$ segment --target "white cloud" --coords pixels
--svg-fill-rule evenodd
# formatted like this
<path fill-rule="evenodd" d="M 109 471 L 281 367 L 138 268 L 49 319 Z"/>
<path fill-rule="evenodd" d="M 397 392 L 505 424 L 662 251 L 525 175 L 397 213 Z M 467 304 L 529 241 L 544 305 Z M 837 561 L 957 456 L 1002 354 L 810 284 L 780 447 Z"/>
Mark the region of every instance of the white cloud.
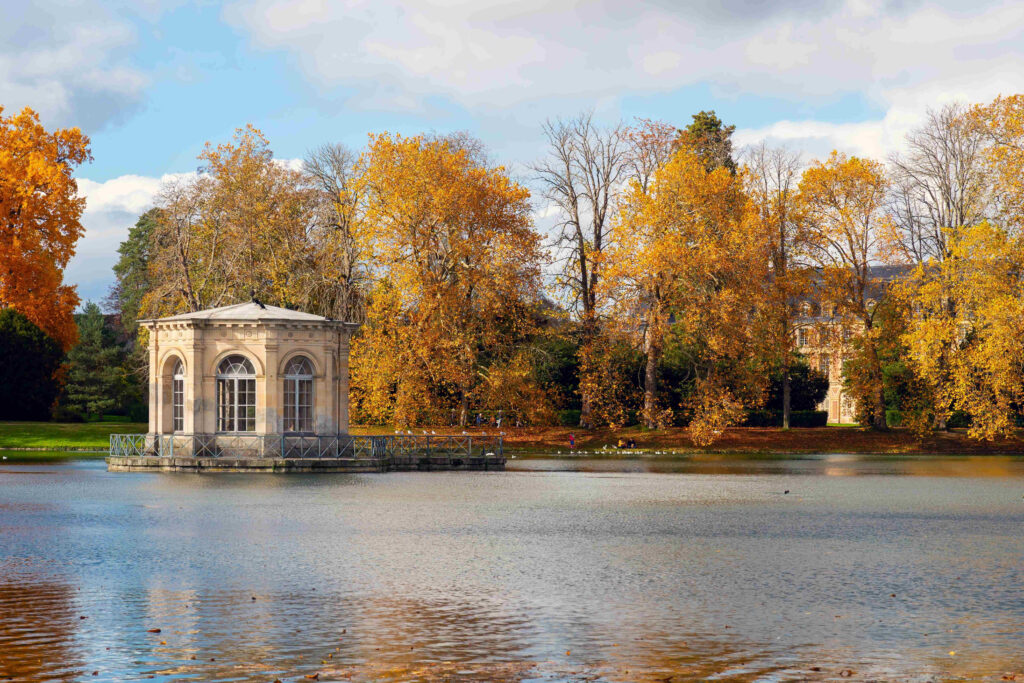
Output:
<path fill-rule="evenodd" d="M 188 174 L 174 174 L 158 178 L 126 174 L 101 183 L 82 178 L 78 179 L 79 193 L 86 198 L 86 209 L 81 219 L 86 232 L 77 246 L 75 255 L 65 271 L 65 282 L 78 284 L 79 294 L 83 300 L 101 301 L 106 295 L 113 280 L 112 268 L 118 259 L 117 248 L 128 237 L 128 230 L 145 211 L 152 207 L 162 184 L 183 177 Z"/>
<path fill-rule="evenodd" d="M 129 228 L 134 225 L 139 216 L 154 206 L 162 186 L 194 176 L 194 172 L 156 176 L 124 175 L 102 182 L 81 178 L 77 180 L 80 196 L 86 197 L 86 207 L 81 220 L 85 233 L 76 246 L 76 253 L 65 271 L 65 281 L 78 285 L 80 297 L 84 300 L 100 301 L 106 296 L 114 279 L 112 269 L 118 258 L 117 249 L 128 236 Z M 301 168 L 302 159 L 277 159 L 277 163 L 294 170 Z"/>
<path fill-rule="evenodd" d="M 28 105 L 38 111 L 48 127 L 74 125 L 91 133 L 137 109 L 148 79 L 120 53 L 134 45 L 136 38 L 133 27 L 113 14 L 106 4 L 94 0 L 72 3 L 58 2 L 54 0 L 35 0 L 31 2 L 5 3 L 0 20 L 0 103 L 10 114 Z"/>
<path fill-rule="evenodd" d="M 247 31 L 254 46 L 289 52 L 312 82 L 322 87 L 343 86 L 358 90 L 352 106 L 423 107 L 430 96 L 443 95 L 473 110 L 493 111 L 527 106 L 540 100 L 577 101 L 580 107 L 626 95 L 666 95 L 688 86 L 709 83 L 719 96 L 758 95 L 794 101 L 812 108 L 842 95 L 859 94 L 885 115 L 878 120 L 860 123 L 780 122 L 764 132 L 788 140 L 806 140 L 877 155 L 891 149 L 910 122 L 918 121 L 925 108 L 954 96 L 979 101 L 1020 87 L 1019 74 L 1024 72 L 1024 14 L 1016 2 L 980 2 L 964 10 L 961 3 L 889 3 L 872 0 L 820 3 L 796 0 L 768 3 L 745 0 L 681 3 L 647 0 L 627 4 L 598 0 L 479 0 L 475 2 L 374 0 L 237 0 L 225 9 L 225 19 Z"/>

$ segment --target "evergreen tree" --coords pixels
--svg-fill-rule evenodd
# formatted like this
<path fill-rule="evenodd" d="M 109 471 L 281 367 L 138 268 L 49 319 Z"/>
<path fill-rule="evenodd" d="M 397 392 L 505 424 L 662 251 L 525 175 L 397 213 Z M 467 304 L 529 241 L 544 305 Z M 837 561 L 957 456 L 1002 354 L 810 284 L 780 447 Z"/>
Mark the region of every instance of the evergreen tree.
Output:
<path fill-rule="evenodd" d="M 677 145 L 688 145 L 693 147 L 704 162 L 706 167 L 709 172 L 717 168 L 723 167 L 735 174 L 737 167 L 732 155 L 732 142 L 731 138 L 735 130 L 735 126 L 725 126 L 712 109 L 692 115 L 693 122 L 684 129 L 678 131 Z"/>
<path fill-rule="evenodd" d="M 154 208 L 139 216 L 135 225 L 129 228 L 128 238 L 118 247 L 119 259 L 113 268 L 116 281 L 105 304 L 108 309 L 120 313 L 121 323 L 128 334 L 134 336 L 143 296 L 152 288 L 149 273 L 149 263 L 151 251 L 151 236 L 160 216 L 160 209 Z"/>
<path fill-rule="evenodd" d="M 23 315 L 11 308 L 0 309 L 0 420 L 45 420 L 49 418 L 51 408 L 59 390 L 58 377 L 63 354 L 59 344 Z"/>
<path fill-rule="evenodd" d="M 122 381 L 122 352 L 117 346 L 112 333 L 106 326 L 104 316 L 96 303 L 88 302 L 83 313 L 76 315 L 80 342 L 69 351 L 67 378 L 61 406 L 62 416 L 84 419 L 100 415 L 117 407 Z"/>

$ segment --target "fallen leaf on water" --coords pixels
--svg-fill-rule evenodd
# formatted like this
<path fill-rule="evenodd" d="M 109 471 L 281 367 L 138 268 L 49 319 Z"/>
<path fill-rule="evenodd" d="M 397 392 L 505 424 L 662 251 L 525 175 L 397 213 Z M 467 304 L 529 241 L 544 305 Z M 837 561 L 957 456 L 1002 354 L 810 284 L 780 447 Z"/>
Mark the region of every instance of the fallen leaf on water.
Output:
<path fill-rule="evenodd" d="M 855 673 L 850 669 L 845 669 L 841 671 L 839 675 L 842 677 L 850 677 Z"/>
<path fill-rule="evenodd" d="M 146 631 L 149 633 L 160 633 L 162 629 L 158 628 L 153 628 Z"/>
<path fill-rule="evenodd" d="M 565 654 L 567 655 L 565 656 L 569 656 L 571 653 L 570 649 L 569 651 L 568 649 Z"/>
<path fill-rule="evenodd" d="M 954 656 L 956 655 L 956 651 L 950 651 L 949 654 L 949 656 Z"/>
<path fill-rule="evenodd" d="M 305 676 L 306 679 L 317 680 L 319 680 L 319 673 L 314 673 L 316 674 L 310 674 Z"/>
<path fill-rule="evenodd" d="M 166 645 L 168 643 L 165 641 L 160 641 L 161 646 L 162 645 Z"/>

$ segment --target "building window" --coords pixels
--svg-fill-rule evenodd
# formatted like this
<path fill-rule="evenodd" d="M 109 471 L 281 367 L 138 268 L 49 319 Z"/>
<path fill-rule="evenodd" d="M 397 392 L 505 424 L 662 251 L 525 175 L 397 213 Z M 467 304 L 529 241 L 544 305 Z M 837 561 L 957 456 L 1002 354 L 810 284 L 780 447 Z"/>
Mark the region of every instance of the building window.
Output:
<path fill-rule="evenodd" d="M 808 346 L 808 338 L 807 331 L 804 327 L 797 330 L 797 345 L 800 347 L 804 347 Z"/>
<path fill-rule="evenodd" d="M 184 428 L 184 366 L 180 359 L 175 362 L 172 378 L 172 432 L 182 432 Z"/>
<path fill-rule="evenodd" d="M 218 432 L 255 432 L 256 390 L 255 372 L 250 361 L 242 355 L 232 355 L 224 359 L 217 368 Z"/>
<path fill-rule="evenodd" d="M 821 356 L 819 365 L 820 371 L 825 377 L 830 377 L 830 358 L 826 355 Z"/>
<path fill-rule="evenodd" d="M 299 356 L 290 360 L 284 374 L 284 432 L 313 432 L 313 374 L 311 364 L 307 358 Z"/>

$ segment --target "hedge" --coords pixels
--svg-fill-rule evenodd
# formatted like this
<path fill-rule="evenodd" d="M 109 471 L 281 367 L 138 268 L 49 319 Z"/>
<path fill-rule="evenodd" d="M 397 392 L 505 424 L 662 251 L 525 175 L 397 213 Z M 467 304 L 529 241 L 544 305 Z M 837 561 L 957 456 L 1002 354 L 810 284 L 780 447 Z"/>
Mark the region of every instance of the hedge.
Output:
<path fill-rule="evenodd" d="M 828 419 L 828 411 L 790 411 L 790 428 L 802 428 L 823 427 L 827 425 Z M 782 411 L 752 410 L 747 412 L 742 426 L 755 427 L 782 427 Z"/>

